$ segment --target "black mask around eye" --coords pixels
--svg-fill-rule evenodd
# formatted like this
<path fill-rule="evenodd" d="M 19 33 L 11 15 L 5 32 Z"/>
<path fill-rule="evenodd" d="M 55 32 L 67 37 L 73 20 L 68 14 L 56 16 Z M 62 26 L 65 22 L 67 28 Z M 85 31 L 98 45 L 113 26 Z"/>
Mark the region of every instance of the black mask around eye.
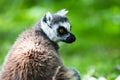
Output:
<path fill-rule="evenodd" d="M 56 31 L 58 31 L 58 35 L 62 36 L 66 34 L 67 34 L 67 30 L 62 26 L 59 26 L 58 30 Z"/>

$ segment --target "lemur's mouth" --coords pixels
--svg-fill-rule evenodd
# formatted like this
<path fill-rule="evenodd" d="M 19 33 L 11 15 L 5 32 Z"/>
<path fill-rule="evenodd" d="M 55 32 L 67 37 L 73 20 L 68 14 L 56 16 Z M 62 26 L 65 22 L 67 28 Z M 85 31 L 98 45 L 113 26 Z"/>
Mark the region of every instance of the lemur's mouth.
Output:
<path fill-rule="evenodd" d="M 65 40 L 62 40 L 63 42 L 70 43 L 74 42 L 76 40 L 75 36 L 71 33 L 70 34 Z"/>

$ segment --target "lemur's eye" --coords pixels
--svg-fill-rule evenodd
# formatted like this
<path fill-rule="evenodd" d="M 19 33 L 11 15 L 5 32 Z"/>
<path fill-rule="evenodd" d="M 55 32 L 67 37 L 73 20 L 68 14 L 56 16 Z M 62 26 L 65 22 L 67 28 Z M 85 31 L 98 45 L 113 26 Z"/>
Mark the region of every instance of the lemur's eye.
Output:
<path fill-rule="evenodd" d="M 63 27 L 59 27 L 58 29 L 58 33 L 61 35 L 63 35 L 67 32 L 65 28 Z"/>

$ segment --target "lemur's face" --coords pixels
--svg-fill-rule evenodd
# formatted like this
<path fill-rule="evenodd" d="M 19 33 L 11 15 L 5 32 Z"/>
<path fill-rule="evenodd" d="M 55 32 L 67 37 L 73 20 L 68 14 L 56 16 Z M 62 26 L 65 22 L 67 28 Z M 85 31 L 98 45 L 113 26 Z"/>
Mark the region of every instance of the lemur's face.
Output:
<path fill-rule="evenodd" d="M 51 40 L 55 42 L 57 42 L 62 41 L 67 43 L 71 43 L 75 41 L 75 37 L 71 32 L 71 26 L 69 22 L 67 17 L 62 15 L 57 14 L 53 14 L 47 13 L 43 18 L 42 24 L 42 28 L 44 32 L 49 38 Z"/>

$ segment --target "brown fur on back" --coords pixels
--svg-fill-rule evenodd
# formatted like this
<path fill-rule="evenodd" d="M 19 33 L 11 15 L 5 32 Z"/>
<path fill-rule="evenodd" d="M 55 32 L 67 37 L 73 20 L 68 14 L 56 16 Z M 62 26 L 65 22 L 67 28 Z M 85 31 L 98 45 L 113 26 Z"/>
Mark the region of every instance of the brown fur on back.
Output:
<path fill-rule="evenodd" d="M 59 57 L 58 52 L 58 45 L 55 43 L 49 40 L 41 31 L 42 30 L 37 30 L 36 28 L 32 28 L 28 30 L 27 30 L 21 34 L 11 49 L 6 58 L 6 60 L 3 67 L 1 78 L 3 80 L 52 80 L 52 77 L 55 73 L 56 68 L 63 65 Z"/>

